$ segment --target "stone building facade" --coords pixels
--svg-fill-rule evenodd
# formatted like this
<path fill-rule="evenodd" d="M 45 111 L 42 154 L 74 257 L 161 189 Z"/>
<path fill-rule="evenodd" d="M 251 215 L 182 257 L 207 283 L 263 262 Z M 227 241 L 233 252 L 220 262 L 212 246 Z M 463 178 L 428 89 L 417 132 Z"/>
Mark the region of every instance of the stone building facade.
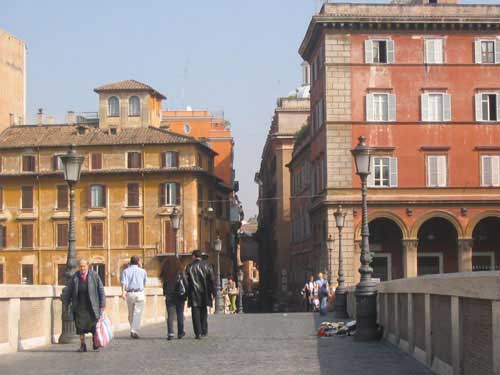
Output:
<path fill-rule="evenodd" d="M 220 236 L 223 243 L 222 272 L 232 272 L 232 260 L 228 245 L 230 229 L 228 207 L 223 207 L 204 216 L 198 214 L 207 211 L 208 203 L 205 197 L 219 195 L 226 201 L 231 192 L 214 173 L 214 158 L 216 154 L 211 148 L 191 137 L 175 134 L 158 126 L 146 125 L 160 115 L 158 106 L 149 104 L 162 96 L 149 86 L 133 81 L 125 81 L 95 89 L 100 95 L 100 121 L 79 123 L 71 113 L 69 124 L 56 125 L 10 126 L 0 134 L 0 283 L 51 284 L 61 283 L 66 260 L 69 216 L 68 192 L 58 155 L 67 152 L 69 145 L 75 145 L 76 151 L 85 157 L 80 181 L 75 188 L 76 247 L 78 257 L 85 257 L 100 274 L 106 285 L 118 285 L 121 271 L 132 255 L 139 255 L 153 282 L 163 261 L 177 251 L 185 263 L 189 262 L 191 251 Z M 176 234 L 171 226 L 170 214 L 175 207 L 181 214 L 180 227 Z M 205 249 L 211 261 L 216 261 L 211 247 Z M 116 120 L 125 117 L 134 117 L 124 122 Z M 140 98 L 137 107 L 134 101 L 133 97 Z M 129 105 L 136 106 L 132 112 Z"/>
<path fill-rule="evenodd" d="M 343 245 L 346 282 L 351 285 L 358 280 L 360 227 L 360 180 L 356 174 L 350 150 L 356 146 L 359 136 L 364 135 L 372 149 L 372 172 L 369 179 L 368 199 L 373 275 L 383 280 L 434 273 L 494 269 L 500 266 L 498 229 L 500 225 L 499 188 L 499 121 L 500 7 L 496 5 L 460 5 L 453 1 L 437 2 L 418 1 L 387 4 L 325 4 L 318 15 L 313 17 L 300 48 L 300 54 L 311 66 L 311 116 L 310 151 L 312 191 L 310 214 L 312 241 L 318 256 L 311 266 L 314 271 L 328 271 L 328 265 L 333 264 L 332 273 L 337 274 L 338 243 L 330 260 L 325 242 L 329 234 L 338 237 L 333 213 L 341 203 L 347 214 Z"/>
<path fill-rule="evenodd" d="M 24 124 L 26 116 L 26 57 L 27 47 L 25 43 L 0 28 L 0 125 L 0 131 L 8 127 L 10 123 Z"/>

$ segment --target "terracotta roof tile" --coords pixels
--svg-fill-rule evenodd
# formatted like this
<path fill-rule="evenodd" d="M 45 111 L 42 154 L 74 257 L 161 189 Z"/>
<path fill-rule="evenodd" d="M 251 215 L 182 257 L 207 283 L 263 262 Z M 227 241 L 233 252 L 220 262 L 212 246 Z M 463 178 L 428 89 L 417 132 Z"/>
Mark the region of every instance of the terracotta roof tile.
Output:
<path fill-rule="evenodd" d="M 114 91 L 147 91 L 152 92 L 156 95 L 162 97 L 160 98 L 166 99 L 166 97 L 150 86 L 141 82 L 134 80 L 125 80 L 117 82 L 108 84 L 100 86 L 94 89 L 95 92 Z"/>

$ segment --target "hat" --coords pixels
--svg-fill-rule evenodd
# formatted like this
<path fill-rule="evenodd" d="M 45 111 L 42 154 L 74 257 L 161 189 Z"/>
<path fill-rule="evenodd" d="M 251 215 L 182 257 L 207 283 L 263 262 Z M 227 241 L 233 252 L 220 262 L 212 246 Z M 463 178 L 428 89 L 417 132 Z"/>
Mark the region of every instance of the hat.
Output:
<path fill-rule="evenodd" d="M 197 258 L 201 258 L 202 256 L 202 251 L 200 250 L 194 250 L 192 253 L 193 256 Z"/>
<path fill-rule="evenodd" d="M 201 252 L 201 258 L 206 259 L 208 259 L 209 255 L 204 252 Z"/>

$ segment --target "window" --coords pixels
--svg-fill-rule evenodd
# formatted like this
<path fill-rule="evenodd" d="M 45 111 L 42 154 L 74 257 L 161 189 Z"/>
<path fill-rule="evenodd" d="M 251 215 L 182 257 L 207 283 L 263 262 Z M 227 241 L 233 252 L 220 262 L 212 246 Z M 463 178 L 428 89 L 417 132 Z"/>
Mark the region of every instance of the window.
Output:
<path fill-rule="evenodd" d="M 425 39 L 425 64 L 442 64 L 444 60 L 443 57 L 443 39 Z"/>
<path fill-rule="evenodd" d="M 179 165 L 179 153 L 175 152 L 168 151 L 163 153 L 162 154 L 161 164 L 162 168 L 167 168 L 178 167 Z"/>
<path fill-rule="evenodd" d="M 102 169 L 102 154 L 100 153 L 91 153 L 90 156 L 90 168 L 93 170 L 97 170 Z"/>
<path fill-rule="evenodd" d="M 417 275 L 420 276 L 432 274 L 436 274 L 443 273 L 443 258 L 442 253 L 418 253 L 417 256 Z"/>
<path fill-rule="evenodd" d="M 93 208 L 102 208 L 106 206 L 106 187 L 103 185 L 91 185 L 90 188 L 90 207 Z"/>
<path fill-rule="evenodd" d="M 394 41 L 390 40 L 365 40 L 365 62 L 370 64 L 375 63 L 385 64 L 385 63 L 389 64 L 394 63 Z"/>
<path fill-rule="evenodd" d="M 95 222 L 97 223 L 91 223 L 90 226 L 90 246 L 93 247 L 103 247 L 103 223 L 99 223 Z"/>
<path fill-rule="evenodd" d="M 140 100 L 138 96 L 131 96 L 129 99 L 129 116 L 140 116 Z"/>
<path fill-rule="evenodd" d="M 373 187 L 396 187 L 398 184 L 398 171 L 397 158 L 393 157 L 381 157 L 374 156 L 372 159 L 371 168 L 371 172 L 367 179 L 368 186 Z"/>
<path fill-rule="evenodd" d="M 203 161 L 201 153 L 197 153 L 197 166 L 201 168 L 203 168 Z"/>
<path fill-rule="evenodd" d="M 422 121 L 432 122 L 451 121 L 451 96 L 447 94 L 443 93 L 425 93 L 421 95 L 421 115 Z"/>
<path fill-rule="evenodd" d="M 129 183 L 127 186 L 127 206 L 130 207 L 139 207 L 140 203 L 140 188 L 139 183 Z"/>
<path fill-rule="evenodd" d="M 480 64 L 491 64 L 500 63 L 500 40 L 475 40 L 475 63 Z"/>
<path fill-rule="evenodd" d="M 499 93 L 477 93 L 475 96 L 476 118 L 476 121 L 499 121 L 500 107 Z"/>
<path fill-rule="evenodd" d="M 111 117 L 118 117 L 120 114 L 120 110 L 119 105 L 120 107 L 119 99 L 115 96 L 113 96 L 108 99 L 108 116 Z"/>
<path fill-rule="evenodd" d="M 163 241 L 165 253 L 166 252 L 174 252 L 175 250 L 175 234 L 172 226 L 170 221 L 165 221 L 164 224 L 164 243 Z"/>
<path fill-rule="evenodd" d="M 324 105 L 323 98 L 316 103 L 316 104 L 313 109 L 312 117 L 313 129 L 316 130 L 320 128 L 323 124 L 325 119 L 324 113 Z"/>
<path fill-rule="evenodd" d="M 428 155 L 427 158 L 427 187 L 443 187 L 447 186 L 447 159 L 446 155 Z"/>
<path fill-rule="evenodd" d="M 57 209 L 62 210 L 67 210 L 68 208 L 68 186 L 66 185 L 58 185 L 57 188 Z"/>
<path fill-rule="evenodd" d="M 4 210 L 3 209 L 3 188 L 4 187 L 0 186 L 0 211 Z"/>
<path fill-rule="evenodd" d="M 500 155 L 481 155 L 481 186 L 500 186 Z"/>
<path fill-rule="evenodd" d="M 4 279 L 4 264 L 0 264 L 0 284 L 3 284 L 5 282 Z"/>
<path fill-rule="evenodd" d="M 127 224 L 127 245 L 130 246 L 139 246 L 140 244 L 140 239 L 139 241 L 140 236 L 139 229 L 140 231 L 140 226 L 138 222 L 130 222 L 128 223 Z"/>
<path fill-rule="evenodd" d="M 185 125 L 184 123 L 183 129 L 185 134 L 190 134 L 192 129 L 191 125 L 187 123 Z"/>
<path fill-rule="evenodd" d="M 140 152 L 128 152 L 127 155 L 127 168 L 141 168 L 142 163 L 141 156 L 142 156 Z"/>
<path fill-rule="evenodd" d="M 22 284 L 25 285 L 32 285 L 33 283 L 33 264 L 22 264 L 21 268 L 22 278 Z"/>
<path fill-rule="evenodd" d="M 56 171 L 63 170 L 63 164 L 60 156 L 62 156 L 57 154 L 53 156 L 53 169 Z"/>
<path fill-rule="evenodd" d="M 58 264 L 57 267 L 57 285 L 65 285 L 65 284 L 66 264 Z"/>
<path fill-rule="evenodd" d="M 34 209 L 33 208 L 33 186 L 22 186 L 21 191 L 21 196 L 22 194 L 21 201 L 21 209 L 30 210 Z"/>
<path fill-rule="evenodd" d="M 198 185 L 198 205 L 201 209 L 203 206 L 204 195 L 203 192 L 203 187 L 202 185 Z"/>
<path fill-rule="evenodd" d="M 104 286 L 106 286 L 106 279 L 105 264 L 101 263 L 93 263 L 91 264 L 90 264 L 89 268 L 98 274 Z"/>
<path fill-rule="evenodd" d="M 35 170 L 35 156 L 33 155 L 23 155 L 22 164 L 22 171 L 25 172 L 34 172 Z"/>
<path fill-rule="evenodd" d="M 68 230 L 69 226 L 68 223 L 58 223 L 56 227 L 57 231 L 57 247 L 67 247 L 68 245 L 68 235 L 69 231 Z"/>
<path fill-rule="evenodd" d="M 33 248 L 33 224 L 22 224 L 21 227 L 21 245 L 22 249 Z"/>
<path fill-rule="evenodd" d="M 367 121 L 381 121 L 379 122 L 395 121 L 396 117 L 396 97 L 394 94 L 384 93 L 374 93 L 366 95 L 366 105 Z"/>
<path fill-rule="evenodd" d="M 178 183 L 174 183 L 168 182 L 169 183 L 164 183 L 160 185 L 160 206 L 171 205 L 180 205 L 180 186 Z"/>
<path fill-rule="evenodd" d="M 7 234 L 6 225 L 2 225 L 4 224 L 0 225 L 0 248 L 6 248 L 7 244 L 6 245 L 7 238 Z"/>

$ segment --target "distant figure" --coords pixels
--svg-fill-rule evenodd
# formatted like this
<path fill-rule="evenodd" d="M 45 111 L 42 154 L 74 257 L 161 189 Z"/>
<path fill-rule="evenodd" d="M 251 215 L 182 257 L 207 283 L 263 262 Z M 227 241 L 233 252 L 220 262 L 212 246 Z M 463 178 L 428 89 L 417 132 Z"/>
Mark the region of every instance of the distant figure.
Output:
<path fill-rule="evenodd" d="M 75 321 L 76 333 L 80 335 L 80 347 L 77 352 L 87 352 L 85 337 L 85 333 L 92 333 L 93 337 L 93 349 L 98 350 L 94 340 L 96 325 L 102 313 L 105 309 L 106 302 L 104 288 L 103 284 L 97 272 L 89 269 L 87 260 L 81 259 L 79 262 L 79 271 L 75 273 L 72 277 L 69 287 L 64 289 L 62 299 L 67 306 L 71 303 Z"/>
<path fill-rule="evenodd" d="M 122 298 L 127 301 L 128 313 L 128 318 L 130 326 L 130 336 L 135 339 L 139 339 L 138 333 L 140 328 L 142 313 L 144 308 L 145 298 L 144 290 L 147 279 L 147 275 L 145 270 L 139 267 L 140 263 L 140 258 L 137 256 L 132 256 L 130 260 L 130 266 L 123 271 L 121 279 L 122 289 Z"/>
<path fill-rule="evenodd" d="M 230 313 L 234 313 L 237 311 L 236 300 L 238 296 L 239 292 L 239 290 L 236 284 L 236 283 L 231 275 L 228 276 L 228 281 L 226 287 L 226 291 L 229 298 L 229 311 Z"/>
<path fill-rule="evenodd" d="M 177 316 L 177 335 L 178 339 L 182 339 L 185 335 L 184 328 L 184 313 L 185 301 L 187 297 L 188 282 L 181 263 L 177 257 L 167 260 L 164 264 L 160 276 L 162 282 L 166 305 L 167 315 L 167 340 L 171 340 L 174 336 L 174 320 Z"/>
<path fill-rule="evenodd" d="M 328 302 L 329 288 L 328 283 L 326 279 L 324 279 L 323 273 L 320 272 L 318 275 L 318 279 L 315 282 L 317 290 L 318 296 L 320 302 L 320 306 L 319 310 L 321 315 L 325 315 L 327 314 L 328 306 Z"/>
<path fill-rule="evenodd" d="M 192 310 L 192 318 L 194 331 L 196 339 L 200 339 L 208 334 L 207 307 L 212 307 L 215 294 L 214 278 L 212 268 L 209 263 L 201 258 L 202 254 L 200 250 L 194 250 L 192 254 L 193 262 L 187 268 L 186 272 L 188 280 L 188 305 Z"/>
<path fill-rule="evenodd" d="M 314 277 L 315 276 L 311 275 L 306 283 L 303 288 L 301 292 L 304 298 L 306 307 L 306 311 L 309 312 L 314 310 L 314 302 L 315 288 Z"/>

